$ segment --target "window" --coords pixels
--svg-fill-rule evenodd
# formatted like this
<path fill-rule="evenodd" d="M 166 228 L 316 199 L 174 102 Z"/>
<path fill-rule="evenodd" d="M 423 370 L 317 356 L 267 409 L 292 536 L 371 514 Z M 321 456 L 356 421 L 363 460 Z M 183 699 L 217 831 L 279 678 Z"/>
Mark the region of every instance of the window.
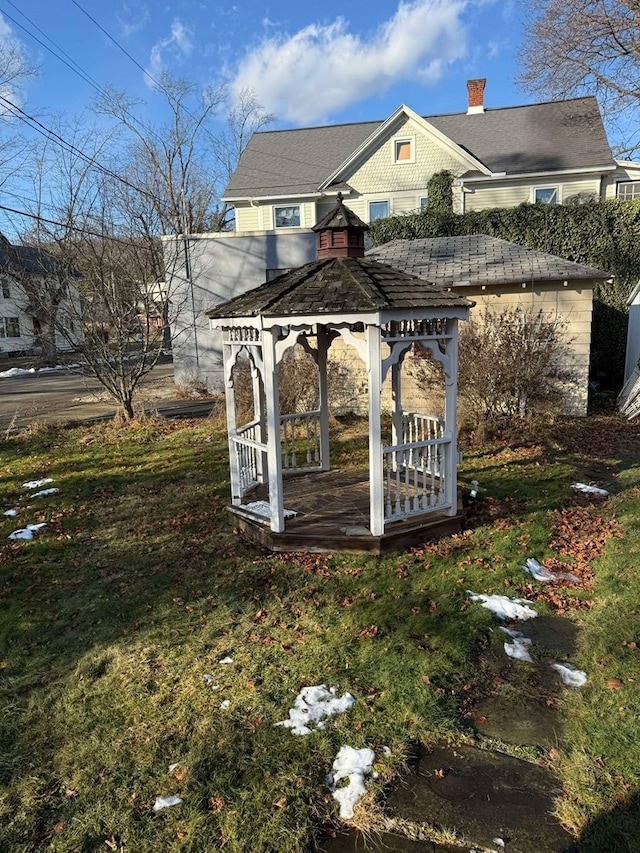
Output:
<path fill-rule="evenodd" d="M 627 181 L 623 182 L 618 182 L 616 189 L 617 198 L 624 200 L 631 200 L 640 198 L 640 181 Z"/>
<path fill-rule="evenodd" d="M 419 198 L 419 208 L 422 210 L 428 207 L 428 197 L 429 196 L 425 195 Z"/>
<path fill-rule="evenodd" d="M 296 227 L 300 227 L 301 222 L 300 215 L 300 205 L 291 205 L 289 206 L 274 207 L 274 220 L 275 228 Z"/>
<path fill-rule="evenodd" d="M 10 285 L 8 279 L 2 279 L 1 283 L 2 289 L 2 296 L 6 299 L 10 298 L 11 293 L 10 292 Z"/>
<path fill-rule="evenodd" d="M 19 338 L 20 336 L 19 318 L 15 317 L 4 317 L 0 319 L 0 338 Z"/>
<path fill-rule="evenodd" d="M 536 188 L 534 191 L 534 199 L 535 203 L 554 204 L 558 204 L 558 194 L 557 187 L 546 187 L 544 188 Z"/>
<path fill-rule="evenodd" d="M 372 222 L 378 219 L 388 217 L 389 215 L 389 201 L 374 201 L 369 203 L 369 221 Z"/>
<path fill-rule="evenodd" d="M 407 163 L 414 162 L 414 147 L 412 138 L 403 138 L 394 140 L 394 162 L 399 163 Z"/>

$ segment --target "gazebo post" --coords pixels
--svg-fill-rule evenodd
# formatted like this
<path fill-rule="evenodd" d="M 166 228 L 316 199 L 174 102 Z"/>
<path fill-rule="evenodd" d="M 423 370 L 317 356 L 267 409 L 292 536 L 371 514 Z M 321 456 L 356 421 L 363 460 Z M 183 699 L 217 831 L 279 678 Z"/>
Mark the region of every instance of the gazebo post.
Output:
<path fill-rule="evenodd" d="M 402 419 L 403 415 L 401 371 L 402 363 L 400 359 L 392 364 L 391 371 L 392 399 L 392 439 L 391 443 L 395 446 L 402 443 Z"/>
<path fill-rule="evenodd" d="M 450 505 L 447 514 L 454 517 L 457 513 L 457 468 L 458 462 L 457 439 L 457 383 L 458 361 L 458 319 L 450 319 L 448 322 L 453 326 L 453 333 L 447 344 L 448 363 L 444 369 L 445 383 L 445 429 L 451 439 L 445 451 L 445 499 Z"/>
<path fill-rule="evenodd" d="M 330 470 L 329 416 L 327 362 L 329 343 L 326 326 L 319 324 L 317 328 L 317 364 L 319 379 L 320 438 L 320 469 L 324 471 Z"/>
<path fill-rule="evenodd" d="M 271 513 L 270 527 L 273 532 L 280 533 L 284 531 L 284 513 L 280 427 L 280 415 L 276 352 L 276 343 L 280 327 L 263 328 L 263 350 L 264 372 L 267 424 L 267 446 L 269 498 Z"/>
<path fill-rule="evenodd" d="M 369 405 L 369 461 L 370 483 L 370 531 L 373 536 L 381 536 L 384 532 L 384 506 L 381 413 L 382 369 L 381 358 L 381 337 L 379 325 L 367 325 L 368 353 L 368 362 L 366 366 L 368 371 Z"/>
<path fill-rule="evenodd" d="M 240 505 L 242 500 L 239 465 L 234 440 L 237 431 L 235 399 L 235 392 L 232 373 L 236 356 L 236 352 L 229 342 L 225 341 L 223 347 L 223 368 L 225 380 L 225 402 L 229 455 L 231 496 L 233 505 Z"/>

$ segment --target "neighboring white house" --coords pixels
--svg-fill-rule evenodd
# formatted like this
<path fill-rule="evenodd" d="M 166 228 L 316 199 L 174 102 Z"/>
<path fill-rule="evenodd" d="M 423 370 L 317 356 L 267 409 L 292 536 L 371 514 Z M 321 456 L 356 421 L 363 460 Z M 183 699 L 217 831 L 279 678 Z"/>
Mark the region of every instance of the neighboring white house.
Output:
<path fill-rule="evenodd" d="M 224 200 L 235 207 L 235 233 L 183 235 L 165 240 L 174 271 L 171 289 L 182 309 L 173 329 L 177 334 L 173 357 L 177 382 L 196 377 L 214 390 L 222 387 L 222 365 L 220 336 L 209 329 L 203 311 L 261 283 L 280 272 L 305 264 L 315 257 L 315 240 L 311 229 L 334 205 L 339 191 L 348 207 L 366 223 L 390 215 L 408 213 L 428 205 L 428 182 L 434 174 L 446 169 L 454 174 L 454 207 L 459 211 L 512 206 L 525 202 L 576 203 L 589 199 L 640 197 L 640 164 L 614 160 L 594 97 L 494 109 L 484 105 L 484 80 L 470 80 L 468 84 L 468 102 L 466 111 L 425 117 L 403 104 L 386 120 L 254 133 L 225 191 Z M 173 262 L 177 252 L 183 264 Z"/>
<path fill-rule="evenodd" d="M 0 355 L 33 351 L 41 346 L 41 326 L 30 303 L 30 299 L 21 283 L 22 276 L 27 275 L 37 284 L 41 282 L 44 290 L 48 279 L 54 280 L 58 274 L 53 257 L 41 249 L 11 244 L 4 236 L 0 235 Z M 76 319 L 79 308 L 79 296 L 76 284 L 71 280 L 66 283 L 66 292 L 58 307 L 56 320 L 55 339 L 58 351 L 72 351 L 82 340 L 82 333 Z"/>

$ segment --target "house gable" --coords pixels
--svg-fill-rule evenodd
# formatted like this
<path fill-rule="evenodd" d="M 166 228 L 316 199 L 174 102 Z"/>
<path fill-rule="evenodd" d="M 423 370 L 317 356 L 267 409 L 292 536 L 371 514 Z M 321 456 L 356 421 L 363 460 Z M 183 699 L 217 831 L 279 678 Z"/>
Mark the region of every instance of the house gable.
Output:
<path fill-rule="evenodd" d="M 482 163 L 462 148 L 427 120 L 406 106 L 402 105 L 369 136 L 320 186 L 319 190 L 325 190 L 338 183 L 346 183 L 358 193 L 363 193 L 424 188 L 429 177 L 436 172 L 447 169 L 458 175 L 473 170 L 488 176 L 492 172 Z M 410 156 L 403 160 L 397 159 L 396 142 L 408 141 L 410 148 Z"/>

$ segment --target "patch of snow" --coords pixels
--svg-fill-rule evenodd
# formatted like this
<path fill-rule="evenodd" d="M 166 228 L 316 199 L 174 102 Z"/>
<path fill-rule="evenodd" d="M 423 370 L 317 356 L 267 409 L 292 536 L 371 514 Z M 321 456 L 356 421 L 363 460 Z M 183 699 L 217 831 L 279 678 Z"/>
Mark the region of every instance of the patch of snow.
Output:
<path fill-rule="evenodd" d="M 528 662 L 533 664 L 533 660 L 526 646 L 531 644 L 531 639 L 524 637 L 519 638 L 514 638 L 513 643 L 504 643 L 503 645 L 506 654 L 512 658 Z"/>
<path fill-rule="evenodd" d="M 340 818 L 345 819 L 352 819 L 354 807 L 366 792 L 364 777 L 371 772 L 375 756 L 374 750 L 368 748 L 358 749 L 344 745 L 340 749 L 333 764 L 331 773 L 327 777 L 327 782 L 333 790 L 333 798 L 340 804 Z M 336 788 L 337 783 L 344 779 L 348 779 L 349 783 L 347 786 Z"/>
<path fill-rule="evenodd" d="M 242 508 L 250 511 L 258 515 L 267 519 L 271 519 L 271 510 L 270 505 L 267 501 L 259 500 L 243 505 Z M 284 509 L 284 518 L 291 518 L 296 516 L 296 512 L 288 509 Z"/>
<path fill-rule="evenodd" d="M 529 573 L 534 579 L 541 583 L 552 582 L 562 580 L 574 583 L 580 583 L 580 578 L 570 573 L 555 573 L 545 568 L 534 558 L 528 558 L 522 567 L 524 571 Z"/>
<path fill-rule="evenodd" d="M 157 812 L 165 808 L 170 807 L 181 804 L 183 801 L 181 797 L 177 795 L 166 797 L 157 796 L 153 809 L 154 812 Z"/>
<path fill-rule="evenodd" d="M 47 524 L 45 523 L 40 523 L 38 524 L 28 524 L 25 528 L 14 531 L 8 536 L 9 539 L 14 540 L 21 539 L 26 540 L 30 540 L 34 538 L 34 533 L 37 532 Z"/>
<path fill-rule="evenodd" d="M 292 729 L 293 734 L 300 735 L 306 735 L 312 732 L 311 724 L 316 728 L 324 728 L 325 724 L 324 718 L 347 711 L 355 702 L 355 698 L 347 692 L 338 698 L 335 688 L 327 689 L 325 684 L 303 688 L 295 699 L 293 708 L 289 709 L 289 719 L 275 723 L 276 726 L 281 726 Z"/>
<path fill-rule="evenodd" d="M 211 674 L 205 674 L 203 676 L 206 686 L 213 690 L 218 690 L 220 687 L 220 683 L 215 683 L 215 677 Z"/>
<path fill-rule="evenodd" d="M 36 372 L 35 368 L 31 368 L 27 369 L 14 367 L 9 369 L 5 371 L 0 372 L 0 378 L 9 378 L 33 374 Z"/>
<path fill-rule="evenodd" d="M 179 766 L 179 763 L 173 763 L 169 765 L 168 772 L 171 773 Z"/>
<path fill-rule="evenodd" d="M 386 745 L 382 747 L 383 754 L 387 757 L 391 757 L 392 753 L 390 748 Z"/>
<path fill-rule="evenodd" d="M 55 487 L 52 488 L 44 489 L 30 495 L 28 496 L 31 498 L 35 498 L 53 494 L 59 493 L 60 489 Z"/>
<path fill-rule="evenodd" d="M 219 663 L 225 665 L 233 663 L 233 658 L 229 656 L 227 656 L 219 661 Z"/>
<path fill-rule="evenodd" d="M 584 686 L 587 682 L 587 677 L 586 673 L 567 663 L 555 663 L 550 665 L 559 673 L 564 684 L 569 687 L 578 688 Z"/>
<path fill-rule="evenodd" d="M 18 515 L 18 510 L 14 508 L 15 509 L 10 509 L 6 510 L 3 514 L 6 516 L 10 517 L 14 517 Z"/>
<path fill-rule="evenodd" d="M 230 700 L 226 699 L 228 700 L 223 700 L 220 705 L 220 709 L 225 710 L 229 709 L 230 705 Z"/>
<path fill-rule="evenodd" d="M 29 481 L 22 484 L 22 488 L 30 490 L 39 488 L 51 482 L 53 482 L 53 478 L 41 478 L 43 479 Z"/>
<path fill-rule="evenodd" d="M 608 497 L 610 493 L 606 490 L 598 487 L 588 485 L 583 483 L 576 483 L 572 485 L 572 489 L 585 493 L 592 494 L 596 494 L 601 496 Z"/>
<path fill-rule="evenodd" d="M 477 601 L 481 602 L 481 606 L 491 611 L 498 619 L 505 620 L 517 620 L 521 621 L 537 617 L 537 613 L 532 607 L 526 606 L 533 603 L 523 599 L 511 599 L 505 596 L 497 595 L 476 594 L 471 591 L 466 591 L 472 601 Z"/>

